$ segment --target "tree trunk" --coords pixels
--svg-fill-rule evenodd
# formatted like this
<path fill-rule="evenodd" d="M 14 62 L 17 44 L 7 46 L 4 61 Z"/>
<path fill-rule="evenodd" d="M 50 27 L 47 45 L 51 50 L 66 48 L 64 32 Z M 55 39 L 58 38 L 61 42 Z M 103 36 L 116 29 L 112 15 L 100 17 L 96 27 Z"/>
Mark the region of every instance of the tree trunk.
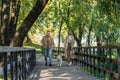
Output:
<path fill-rule="evenodd" d="M 10 0 L 2 0 L 2 7 L 1 20 L 0 33 L 0 38 L 1 36 L 0 40 L 1 38 L 0 43 L 0 45 L 4 46 L 5 45 L 9 45 L 8 40 L 9 40 L 8 36 L 9 38 L 9 23 L 10 9 Z"/>
<path fill-rule="evenodd" d="M 73 30 L 71 30 L 73 34 L 74 38 L 77 43 L 78 46 L 80 44 L 79 40 L 76 36 Z"/>
<path fill-rule="evenodd" d="M 88 46 L 91 46 L 91 42 L 90 38 L 92 30 L 93 22 L 94 17 L 92 13 L 92 21 L 90 26 L 89 29 L 87 40 L 88 40 Z"/>
<path fill-rule="evenodd" d="M 82 46 L 81 42 L 82 40 L 82 36 L 83 32 L 82 27 L 84 25 L 80 25 L 79 28 L 79 42 L 78 47 L 81 47 Z"/>
<path fill-rule="evenodd" d="M 71 0 L 67 1 L 69 2 L 68 5 L 67 9 L 68 7 L 67 12 L 67 20 L 66 23 L 69 30 L 70 28 L 69 20 L 70 14 L 70 10 Z"/>
<path fill-rule="evenodd" d="M 77 46 L 80 47 L 83 45 L 81 44 L 83 32 L 82 25 L 80 23 L 79 30 L 79 38 L 76 37 L 73 31 L 72 30 L 74 38 L 77 43 Z"/>
<path fill-rule="evenodd" d="M 87 40 L 88 44 L 89 47 L 91 45 L 90 38 L 91 33 L 92 29 L 92 23 L 91 23 L 88 34 L 87 38 L 88 42 Z"/>
<path fill-rule="evenodd" d="M 23 22 L 18 30 L 19 31 L 15 31 L 17 32 L 15 33 L 13 38 L 10 44 L 10 46 L 14 46 L 12 47 L 17 46 L 22 46 L 23 44 L 24 39 L 31 27 L 38 17 L 44 8 L 48 1 L 48 0 L 45 1 L 45 0 L 40 1 L 42 0 L 37 0 L 37 1 L 35 5 L 30 12 Z"/>
<path fill-rule="evenodd" d="M 82 46 L 81 41 L 82 41 L 82 37 L 83 31 L 81 25 L 79 27 L 79 38 L 76 37 L 74 32 L 75 31 L 71 30 L 73 34 L 74 38 L 77 43 L 77 46 L 80 47 Z"/>
<path fill-rule="evenodd" d="M 2 43 L 1 38 L 1 17 L 2 13 L 1 15 L 2 9 L 1 11 L 2 7 L 1 9 L 2 5 L 2 3 L 0 3 L 0 46 L 2 44 L 1 41 Z M 1 0 L 1 2 L 2 2 L 2 1 Z"/>
<path fill-rule="evenodd" d="M 61 38 L 60 38 L 62 25 L 60 25 L 59 33 L 58 40 L 58 55 L 60 51 L 60 42 Z"/>
<path fill-rule="evenodd" d="M 26 39 L 26 43 L 30 43 L 31 45 L 32 41 L 27 33 Z"/>
<path fill-rule="evenodd" d="M 101 46 L 100 39 L 99 37 L 96 38 L 97 46 Z"/>
<path fill-rule="evenodd" d="M 12 13 L 10 22 L 9 27 L 9 32 L 10 30 L 9 34 L 9 38 L 10 42 L 8 43 L 10 43 L 16 31 L 17 24 L 19 11 L 20 11 L 20 0 L 18 2 L 16 6 L 16 0 L 12 0 L 12 10 L 11 15 Z"/>

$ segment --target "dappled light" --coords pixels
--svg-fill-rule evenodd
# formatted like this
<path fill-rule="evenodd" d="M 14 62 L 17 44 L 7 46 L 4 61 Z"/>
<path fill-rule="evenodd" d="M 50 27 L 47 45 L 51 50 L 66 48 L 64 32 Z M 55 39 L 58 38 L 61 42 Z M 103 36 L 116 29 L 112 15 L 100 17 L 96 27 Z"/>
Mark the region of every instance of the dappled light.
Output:
<path fill-rule="evenodd" d="M 62 62 L 64 63 L 63 66 L 60 67 L 58 66 L 57 65 L 56 59 L 53 60 L 53 65 L 52 67 L 46 66 L 44 64 L 44 60 L 43 55 L 37 55 L 36 60 L 37 58 L 37 64 L 35 68 L 31 74 L 30 75 L 28 79 L 29 80 L 34 80 L 32 79 L 41 80 L 97 80 L 97 78 L 93 77 L 90 75 L 85 71 L 84 71 L 77 66 L 69 66 L 65 63 L 67 62 Z"/>
<path fill-rule="evenodd" d="M 120 22 L 120 0 L 24 0 L 26 1 L 20 0 L 0 0 L 0 60 L 0 64 L 2 68 L 0 68 L 0 79 L 8 80 L 6 79 L 8 78 L 12 80 L 17 80 L 18 76 L 20 80 L 40 80 L 38 79 L 47 80 L 58 80 L 62 79 L 69 80 L 97 80 L 98 78 L 104 80 L 120 80 Z M 37 65 L 30 67 L 32 61 L 28 59 L 28 56 L 36 61 Z M 59 63 L 61 62 L 63 57 L 63 66 L 57 66 L 57 61 L 58 55 L 60 56 Z M 27 49 L 32 54 L 31 47 L 34 51 L 34 56 L 30 57 L 28 54 Z M 45 62 L 44 61 L 43 57 L 46 52 L 45 58 L 49 56 L 49 63 Z M 69 30 L 71 31 L 72 35 L 67 38 L 66 37 Z M 29 66 L 32 71 L 27 73 L 26 74 L 26 70 Z M 16 71 L 16 73 L 19 65 L 19 75 L 13 73 Z M 52 34 L 47 36 L 46 35 L 48 30 Z M 18 61 L 16 60 L 18 59 L 19 64 L 15 64 L 14 61 Z M 50 63 L 53 57 L 53 65 Z M 74 37 L 74 43 L 70 43 L 73 39 Z M 12 50 L 6 50 L 5 46 L 6 47 Z M 72 65 L 73 62 L 76 62 L 76 65 Z M 28 66 L 27 61 L 31 63 Z M 36 54 L 37 59 L 34 58 Z M 19 46 L 20 52 L 18 49 Z M 74 55 L 74 58 L 71 57 Z M 46 36 L 44 40 L 43 38 Z M 10 55 L 6 55 L 9 53 Z M 23 62 L 19 62 L 20 60 Z M 9 69 L 7 72 L 7 68 Z M 17 53 L 14 55 L 12 54 Z M 69 67 L 68 64 L 66 64 L 69 63 Z"/>

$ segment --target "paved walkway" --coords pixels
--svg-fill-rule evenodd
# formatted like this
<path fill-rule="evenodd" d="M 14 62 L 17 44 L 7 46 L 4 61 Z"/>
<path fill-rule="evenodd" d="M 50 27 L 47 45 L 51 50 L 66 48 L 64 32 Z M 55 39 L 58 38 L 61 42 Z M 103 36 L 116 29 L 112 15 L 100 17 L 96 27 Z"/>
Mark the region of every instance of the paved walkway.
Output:
<path fill-rule="evenodd" d="M 36 56 L 37 62 L 37 64 L 33 71 L 27 80 L 100 80 L 92 76 L 85 71 L 84 72 L 81 68 L 80 70 L 80 67 L 76 66 L 68 66 L 66 62 L 63 62 L 63 66 L 59 67 L 58 65 L 57 67 L 57 62 L 54 58 L 53 62 L 53 66 L 49 67 L 50 66 L 45 66 L 44 63 L 44 59 L 42 55 L 38 55 Z"/>

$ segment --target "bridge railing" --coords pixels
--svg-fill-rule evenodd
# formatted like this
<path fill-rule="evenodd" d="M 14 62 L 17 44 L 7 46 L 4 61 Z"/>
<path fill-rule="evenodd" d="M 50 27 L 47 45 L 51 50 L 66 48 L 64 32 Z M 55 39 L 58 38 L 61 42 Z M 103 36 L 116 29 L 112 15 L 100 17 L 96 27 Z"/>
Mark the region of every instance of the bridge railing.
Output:
<path fill-rule="evenodd" d="M 75 55 L 75 59 L 74 59 L 76 62 L 76 64 L 80 65 L 82 68 L 88 71 L 93 75 L 104 80 L 106 80 L 106 78 L 109 78 L 109 80 L 120 80 L 120 47 L 118 46 L 100 46 L 98 47 L 78 47 L 80 48 L 76 47 L 74 48 L 73 53 Z M 60 47 L 59 50 L 60 52 L 64 52 L 64 48 L 62 47 Z M 53 51 L 56 52 L 54 51 L 58 51 L 58 47 L 56 47 Z"/>
<path fill-rule="evenodd" d="M 86 70 L 88 71 L 95 76 L 97 76 L 99 78 L 103 78 L 101 79 L 106 80 L 106 77 L 110 79 L 108 80 L 120 80 L 120 47 L 116 46 L 100 46 L 98 47 L 88 47 L 74 48 L 74 52 L 76 55 L 76 59 L 79 64 Z"/>
<path fill-rule="evenodd" d="M 4 80 L 9 80 L 7 79 L 14 80 L 26 80 L 29 75 L 35 66 L 36 64 L 35 49 L 27 48 L 18 47 L 14 47 L 0 46 L 0 54 L 4 55 L 3 56 L 3 70 Z"/>

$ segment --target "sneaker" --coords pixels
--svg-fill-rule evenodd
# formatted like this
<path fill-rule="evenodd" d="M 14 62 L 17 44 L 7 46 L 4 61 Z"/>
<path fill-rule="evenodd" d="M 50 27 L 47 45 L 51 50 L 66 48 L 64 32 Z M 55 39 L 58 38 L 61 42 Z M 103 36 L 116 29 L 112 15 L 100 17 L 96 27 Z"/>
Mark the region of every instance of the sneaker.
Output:
<path fill-rule="evenodd" d="M 72 65 L 72 62 L 69 62 L 68 66 L 69 64 L 69 66 Z"/>
<path fill-rule="evenodd" d="M 49 66 L 52 66 L 52 64 L 49 64 Z"/>
<path fill-rule="evenodd" d="M 47 66 L 47 63 L 45 63 L 45 66 Z"/>

